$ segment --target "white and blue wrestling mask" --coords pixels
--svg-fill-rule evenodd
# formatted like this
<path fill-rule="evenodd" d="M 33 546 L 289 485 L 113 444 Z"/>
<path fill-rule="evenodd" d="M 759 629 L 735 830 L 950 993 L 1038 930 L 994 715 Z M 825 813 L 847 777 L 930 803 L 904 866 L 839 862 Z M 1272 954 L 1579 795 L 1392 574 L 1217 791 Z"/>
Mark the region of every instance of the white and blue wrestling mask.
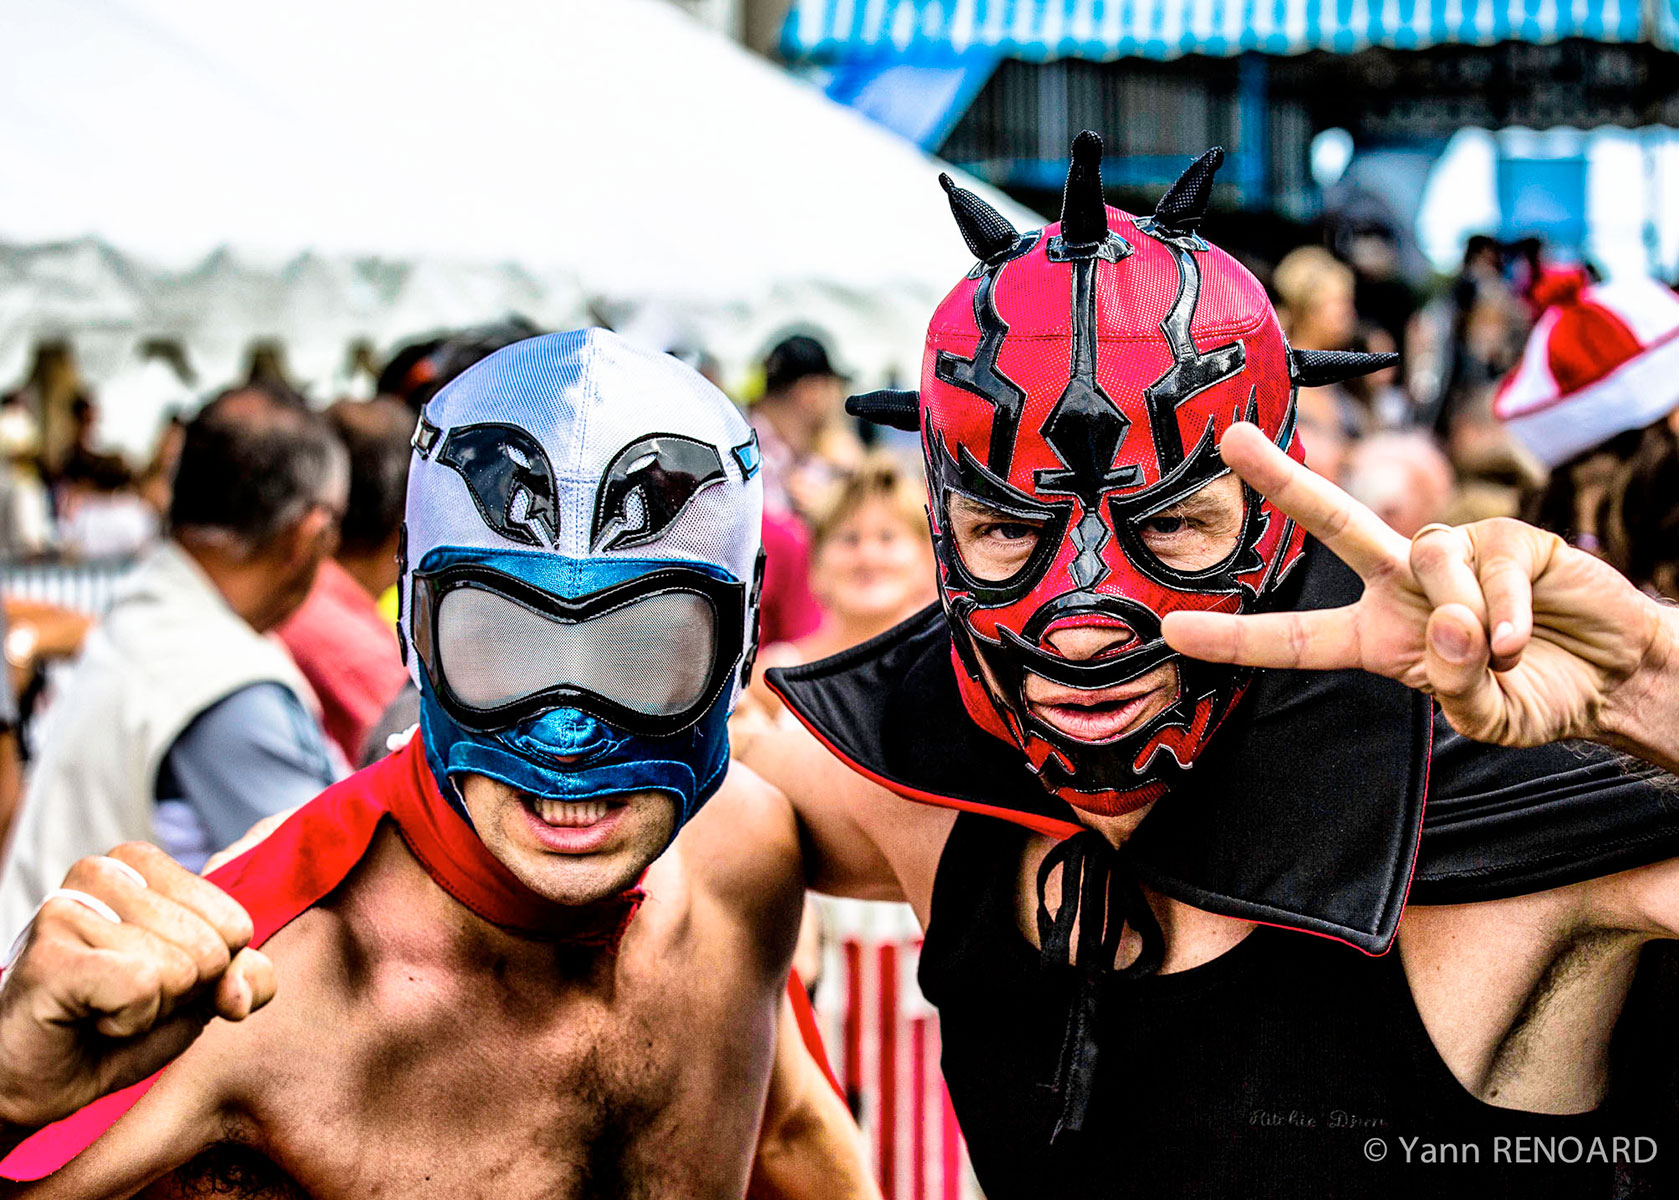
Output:
<path fill-rule="evenodd" d="M 401 622 L 406 660 L 421 694 L 421 726 L 428 762 L 446 799 L 466 816 L 454 777 L 469 773 L 491 777 L 532 795 L 570 802 L 654 789 L 675 798 L 678 829 L 723 782 L 729 756 L 726 722 L 749 676 L 757 638 L 757 604 L 762 575 L 760 459 L 754 433 L 728 398 L 678 359 L 637 348 L 606 330 L 543 335 L 506 347 L 469 369 L 428 401 L 418 426 L 407 496 Z"/>

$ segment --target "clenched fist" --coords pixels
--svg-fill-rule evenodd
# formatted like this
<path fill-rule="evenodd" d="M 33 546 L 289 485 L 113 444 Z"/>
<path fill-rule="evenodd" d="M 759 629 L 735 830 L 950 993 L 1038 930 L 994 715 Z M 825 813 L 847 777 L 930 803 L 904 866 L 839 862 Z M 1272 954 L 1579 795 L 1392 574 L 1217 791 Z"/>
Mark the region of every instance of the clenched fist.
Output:
<path fill-rule="evenodd" d="M 147 1077 L 181 1054 L 214 1016 L 240 1021 L 271 999 L 275 987 L 272 962 L 248 945 L 254 931 L 248 913 L 225 892 L 178 865 L 159 849 L 146 843 L 131 843 L 74 864 L 59 891 L 42 906 L 25 935 L 21 952 L 0 979 L 0 1126 L 13 1142 L 19 1134 L 66 1116 L 99 1097 Z"/>

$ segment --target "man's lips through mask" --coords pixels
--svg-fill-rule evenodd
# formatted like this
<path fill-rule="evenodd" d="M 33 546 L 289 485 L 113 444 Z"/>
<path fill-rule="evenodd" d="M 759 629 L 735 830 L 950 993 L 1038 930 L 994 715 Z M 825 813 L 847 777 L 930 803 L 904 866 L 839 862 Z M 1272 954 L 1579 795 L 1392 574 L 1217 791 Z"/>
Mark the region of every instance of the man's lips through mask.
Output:
<path fill-rule="evenodd" d="M 1099 689 L 1077 689 L 1057 684 L 1031 673 L 1025 674 L 1023 692 L 1028 711 L 1039 721 L 1072 739 L 1095 744 L 1114 741 L 1135 731 L 1167 707 L 1176 693 L 1176 670 L 1168 664 L 1132 682 Z"/>

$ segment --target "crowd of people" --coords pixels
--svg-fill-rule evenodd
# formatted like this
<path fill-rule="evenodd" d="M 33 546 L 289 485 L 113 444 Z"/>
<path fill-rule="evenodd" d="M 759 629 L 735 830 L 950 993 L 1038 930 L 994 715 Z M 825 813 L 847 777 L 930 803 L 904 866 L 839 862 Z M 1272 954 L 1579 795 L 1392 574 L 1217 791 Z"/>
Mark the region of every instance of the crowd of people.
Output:
<path fill-rule="evenodd" d="M 743 415 L 689 367 L 600 331 L 546 335 L 517 319 L 418 341 L 391 354 L 374 399 L 314 407 L 269 373 L 226 389 L 170 428 L 143 472 L 101 453 L 91 396 L 46 401 L 36 382 L 0 402 L 5 549 L 139 556 L 113 609 L 90 627 L 8 604 L 12 628 L 47 631 L 78 658 L 38 722 L 0 872 L 0 945 L 18 935 L 24 982 L 66 1000 L 83 944 L 166 964 L 107 1003 L 75 993 L 103 1036 L 133 1040 L 31 1107 L 0 1072 L 0 1129 L 11 1141 L 123 1085 L 122 1101 L 17 1153 L 95 1195 L 198 1162 L 205 1179 L 281 1170 L 326 1186 L 315 1161 L 393 1180 L 447 1120 L 533 1195 L 543 1166 L 633 1188 L 613 1171 L 739 1194 L 757 1135 L 753 1185 L 774 1194 L 869 1195 L 853 1129 L 798 1042 L 797 986 L 782 1000 L 806 886 L 908 902 L 928 930 L 921 981 L 946 1022 L 946 1075 L 988 1190 L 1093 1194 L 1121 1129 L 1139 1188 L 1197 1173 L 1214 1190 L 1262 1168 L 1300 1189 L 1373 1169 L 1269 1130 L 1227 1065 L 1409 1128 L 1523 1129 L 1502 1113 L 1581 1116 L 1604 1102 L 1612 1030 L 1645 942 L 1679 933 L 1665 875 L 1673 853 L 1669 736 L 1591 724 L 1615 705 L 1527 696 L 1545 653 L 1573 654 L 1600 700 L 1648 664 L 1619 662 L 1631 633 L 1543 626 L 1592 591 L 1635 626 L 1648 616 L 1602 561 L 1650 595 L 1679 601 L 1679 296 L 1652 280 L 1602 283 L 1524 248 L 1473 240 L 1459 278 L 1428 305 L 1409 301 L 1373 255 L 1302 246 L 1256 277 L 1199 237 L 1217 154 L 1199 160 L 1147 218 L 1103 206 L 1099 142 L 1076 141 L 1059 228 L 1024 234 L 947 180 L 952 211 L 978 263 L 932 320 L 923 388 L 854 399 L 831 348 L 804 332 L 777 341 Z M 326 1139 L 273 1081 L 250 1082 L 233 1028 L 277 994 L 262 941 L 278 931 L 308 1005 L 381 1016 L 326 1055 L 315 1011 L 284 997 L 256 1024 L 264 1051 L 317 1055 L 287 1086 L 314 1099 L 349 1094 L 361 1141 Z M 447 1080 L 443 1104 L 370 1080 L 393 1031 L 415 1076 Z M 543 1063 L 500 1114 L 459 1098 L 530 1054 Z M 1423 820 L 1430 788 L 1477 833 L 1462 845 Z M 0 1042 L 57 1052 L 23 1017 L 0 1010 Z M 438 994 L 496 1010 L 483 1027 L 453 1026 Z M 1547 746 L 1560 736 L 1602 740 L 1658 764 Z M 562 1051 L 542 1020 L 582 995 L 608 1015 L 573 1007 Z M 479 1179 L 459 1154 L 439 1159 L 444 1193 Z M 1196 970 L 1235 989 L 1146 989 Z M 1177 289 L 1168 313 L 1111 301 Z M 1260 666 L 1336 668 L 1322 686 Z M 538 1079 L 565 1081 L 563 1132 Z M 601 860 L 573 879 L 544 850 Z M 1646 1098 L 1661 1086 L 1659 1065 L 1621 1085 Z M 216 875 L 249 914 L 175 866 Z M 159 1077 L 214 1013 L 228 1018 Z M 1350 789 L 1393 799 L 1348 812 Z M 149 1146 L 128 1111 L 168 1132 Z M 1495 938 L 1509 971 L 1480 969 Z M 626 970 L 641 990 L 613 1010 Z"/>

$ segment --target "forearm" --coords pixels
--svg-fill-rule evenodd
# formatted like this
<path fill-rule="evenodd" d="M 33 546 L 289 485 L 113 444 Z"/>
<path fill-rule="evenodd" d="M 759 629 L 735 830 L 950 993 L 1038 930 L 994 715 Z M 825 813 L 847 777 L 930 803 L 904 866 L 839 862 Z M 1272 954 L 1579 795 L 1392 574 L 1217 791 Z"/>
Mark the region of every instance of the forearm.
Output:
<path fill-rule="evenodd" d="M 839 1096 L 820 1079 L 803 1094 L 797 1106 L 776 1116 L 773 1128 L 767 1123 L 761 1135 L 747 1196 L 749 1200 L 876 1200 L 881 1193 L 868 1170 L 861 1134 Z"/>
<path fill-rule="evenodd" d="M 1652 634 L 1638 670 L 1615 690 L 1615 694 L 1603 707 L 1595 740 L 1652 762 L 1679 775 L 1679 608 L 1651 601 Z"/>
<path fill-rule="evenodd" d="M 845 1105 L 805 1045 L 792 1004 L 784 997 L 778 1018 L 774 1061 L 764 1115 L 747 1195 L 749 1200 L 874 1200 L 881 1194 L 868 1169 L 861 1134 Z"/>

